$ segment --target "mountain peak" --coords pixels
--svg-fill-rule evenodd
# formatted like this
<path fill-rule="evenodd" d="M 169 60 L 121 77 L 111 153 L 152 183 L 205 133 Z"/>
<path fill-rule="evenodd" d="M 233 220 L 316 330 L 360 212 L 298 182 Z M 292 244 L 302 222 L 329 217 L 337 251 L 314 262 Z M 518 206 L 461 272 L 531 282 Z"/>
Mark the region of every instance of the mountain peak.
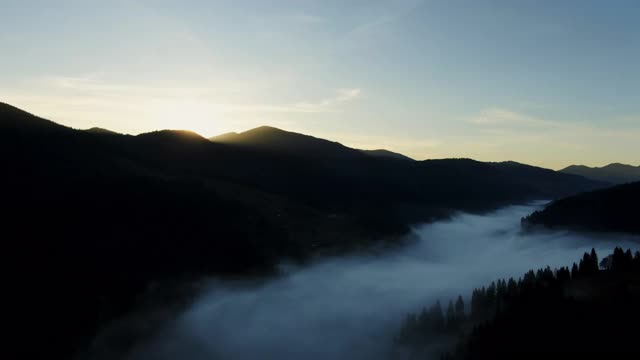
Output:
<path fill-rule="evenodd" d="M 209 143 L 209 140 L 196 133 L 192 131 L 186 130 L 161 130 L 140 134 L 135 137 L 149 141 L 158 141 L 162 142 L 171 141 L 196 144 Z"/>
<path fill-rule="evenodd" d="M 266 125 L 263 125 L 247 131 L 244 133 L 253 132 L 273 132 L 288 133 L 289 131 L 284 130 L 274 127 Z"/>
<path fill-rule="evenodd" d="M 262 126 L 239 133 L 230 132 L 209 139 L 214 142 L 261 149 L 269 151 L 284 152 L 296 154 L 299 153 L 314 156 L 324 156 L 335 157 L 361 155 L 359 151 L 347 147 L 339 143 L 298 133 L 292 132 L 269 126 Z"/>
<path fill-rule="evenodd" d="M 4 128 L 23 131 L 36 131 L 67 130 L 71 131 L 72 129 L 56 123 L 52 121 L 41 118 L 28 112 L 6 103 L 0 102 L 0 128 Z"/>
<path fill-rule="evenodd" d="M 415 160 L 405 155 L 387 150 L 385 149 L 376 149 L 374 150 L 361 150 L 361 152 L 370 156 L 378 157 L 383 158 L 389 158 L 401 160 L 415 161 Z"/>
<path fill-rule="evenodd" d="M 415 161 L 415 160 L 402 154 L 393 152 L 385 149 L 365 150 L 354 149 L 343 145 L 340 143 L 312 136 L 289 131 L 270 126 L 265 125 L 241 133 L 231 132 L 223 134 L 210 138 L 212 142 L 258 148 L 275 151 L 284 152 L 299 153 L 303 152 L 312 156 L 327 156 L 332 157 L 353 156 L 360 157 L 364 155 L 372 157 L 381 158 Z"/>
<path fill-rule="evenodd" d="M 604 169 L 614 169 L 618 170 L 629 169 L 638 168 L 638 167 L 626 164 L 618 163 L 611 163 L 601 168 Z"/>
<path fill-rule="evenodd" d="M 97 134 L 120 135 L 118 134 L 121 134 L 104 128 L 97 127 L 93 127 L 91 128 L 83 130 L 88 133 Z"/>

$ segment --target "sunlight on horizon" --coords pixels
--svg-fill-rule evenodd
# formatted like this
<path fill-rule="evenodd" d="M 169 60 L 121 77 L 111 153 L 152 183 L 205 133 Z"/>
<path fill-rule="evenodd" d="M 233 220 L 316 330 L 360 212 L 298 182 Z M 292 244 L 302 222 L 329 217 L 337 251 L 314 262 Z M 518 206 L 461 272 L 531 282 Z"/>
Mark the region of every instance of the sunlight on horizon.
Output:
<path fill-rule="evenodd" d="M 150 117 L 154 123 L 158 124 L 159 129 L 188 130 L 195 132 L 207 138 L 223 133 L 224 124 L 218 120 L 219 116 L 213 108 L 207 104 L 196 101 L 184 100 L 174 100 L 176 101 L 166 103 L 162 102 L 152 102 L 151 106 Z"/>
<path fill-rule="evenodd" d="M 248 0 L 237 6 L 191 0 L 181 5 L 143 1 L 96 4 L 63 0 L 55 6 L 28 6 L 28 2 L 9 2 L 0 15 L 0 47 L 10 50 L 0 58 L 0 100 L 74 128 L 101 127 L 124 133 L 136 134 L 165 128 L 194 130 L 205 137 L 267 125 L 342 142 L 349 146 L 386 149 L 417 158 L 468 157 L 485 161 L 515 161 L 557 169 L 573 164 L 600 166 L 613 162 L 636 163 L 640 147 L 640 72 L 635 71 L 640 55 L 635 39 L 640 38 L 636 8 L 588 3 L 577 9 L 570 4 L 539 5 L 505 2 L 498 6 L 502 11 L 473 2 L 460 3 L 407 0 L 370 2 L 304 2 L 286 1 L 276 4 Z"/>

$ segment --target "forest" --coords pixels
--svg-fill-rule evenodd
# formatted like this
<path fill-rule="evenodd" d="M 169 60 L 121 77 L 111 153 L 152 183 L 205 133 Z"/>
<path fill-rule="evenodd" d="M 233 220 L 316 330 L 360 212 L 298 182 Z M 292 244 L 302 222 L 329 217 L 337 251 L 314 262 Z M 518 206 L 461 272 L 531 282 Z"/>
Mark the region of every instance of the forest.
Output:
<path fill-rule="evenodd" d="M 529 271 L 520 278 L 499 279 L 487 286 L 473 290 L 470 297 L 470 303 L 465 306 L 462 296 L 450 301 L 444 310 L 440 302 L 417 313 L 409 314 L 396 337 L 397 345 L 413 359 L 439 357 L 444 360 L 455 359 L 543 359 L 560 357 L 575 358 L 601 358 L 634 359 L 640 357 L 640 349 L 634 345 L 640 319 L 640 309 L 637 305 L 640 298 L 640 251 L 633 254 L 630 249 L 615 248 L 613 253 L 600 260 L 595 250 L 584 254 L 578 263 L 554 270 L 547 268 Z"/>
<path fill-rule="evenodd" d="M 640 202 L 640 181 L 579 194 L 560 199 L 551 203 L 542 210 L 536 212 L 522 219 L 522 223 L 525 228 L 532 229 L 536 228 L 561 229 L 602 232 L 614 232 L 640 234 L 640 222 L 637 215 L 637 206 Z"/>

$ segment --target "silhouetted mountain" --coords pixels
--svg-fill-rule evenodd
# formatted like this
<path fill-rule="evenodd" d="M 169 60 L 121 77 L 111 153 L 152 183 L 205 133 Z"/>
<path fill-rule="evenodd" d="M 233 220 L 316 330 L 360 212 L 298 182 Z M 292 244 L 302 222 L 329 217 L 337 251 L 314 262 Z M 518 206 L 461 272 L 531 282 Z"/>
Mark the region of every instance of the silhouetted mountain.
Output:
<path fill-rule="evenodd" d="M 402 154 L 383 149 L 378 149 L 376 150 L 360 150 L 364 153 L 368 155 L 372 156 L 402 160 L 415 161 L 415 160 L 409 157 Z"/>
<path fill-rule="evenodd" d="M 409 314 L 397 338 L 397 344 L 409 352 L 411 358 L 437 358 L 439 353 L 446 353 L 440 359 L 549 359 L 563 357 L 570 359 L 592 359 L 609 358 L 634 359 L 640 357 L 640 348 L 634 346 L 636 333 L 634 329 L 640 322 L 640 308 L 636 305 L 640 298 L 640 253 L 616 248 L 608 258 L 606 269 L 599 269 L 598 257 L 595 250 L 584 254 L 579 264 L 554 270 L 547 268 L 528 272 L 520 279 L 501 279 L 487 286 L 473 290 L 469 306 L 465 309 L 462 297 L 458 297 L 454 308 L 452 299 L 445 314 L 439 302 L 418 314 Z"/>
<path fill-rule="evenodd" d="M 86 132 L 96 134 L 106 134 L 119 135 L 119 133 L 106 129 L 97 127 L 94 127 L 84 130 Z"/>
<path fill-rule="evenodd" d="M 603 167 L 589 167 L 581 165 L 573 165 L 559 171 L 565 173 L 578 175 L 597 180 L 608 182 L 614 184 L 620 184 L 638 181 L 640 181 L 640 166 L 634 166 L 617 163 L 613 163 Z"/>
<path fill-rule="evenodd" d="M 212 137 L 208 139 L 213 142 L 226 143 L 232 143 L 239 137 L 239 133 L 235 132 L 230 132 L 222 134 Z"/>
<path fill-rule="evenodd" d="M 71 131 L 71 129 L 48 120 L 36 116 L 25 111 L 5 103 L 0 102 L 0 128 L 4 131 L 10 131 L 18 133 L 26 133 L 34 131 Z"/>
<path fill-rule="evenodd" d="M 265 150 L 281 152 L 285 152 L 291 154 L 304 154 L 307 156 L 327 156 L 331 157 L 350 156 L 358 156 L 357 151 L 372 156 L 398 159 L 409 160 L 414 160 L 401 154 L 382 149 L 376 150 L 360 150 L 347 147 L 339 143 L 302 134 L 287 131 L 267 126 L 263 126 L 241 133 L 232 132 L 223 134 L 210 138 L 209 140 L 216 143 L 245 146 Z"/>
<path fill-rule="evenodd" d="M 345 156 L 356 156 L 360 155 L 356 150 L 346 147 L 339 143 L 297 133 L 286 131 L 272 127 L 267 126 L 263 126 L 240 133 L 229 133 L 210 138 L 212 142 L 241 146 L 263 150 L 279 152 L 284 152 L 304 156 L 340 157 Z"/>
<path fill-rule="evenodd" d="M 3 207 L 10 210 L 3 218 L 4 244 L 18 265 L 13 269 L 23 287 L 15 292 L 24 298 L 24 324 L 39 324 L 38 348 L 29 349 L 51 358 L 66 358 L 99 328 L 127 310 L 149 283 L 216 274 L 270 273 L 282 258 L 301 260 L 318 251 L 338 251 L 404 235 L 412 224 L 445 216 L 456 210 L 483 211 L 507 204 L 542 198 L 553 198 L 599 187 L 600 183 L 579 177 L 521 165 L 489 164 L 466 159 L 407 161 L 369 155 L 334 142 L 265 127 L 238 134 L 242 140 L 231 144 L 208 140 L 192 132 L 164 130 L 135 136 L 75 130 L 47 121 L 5 104 L 0 105 L 0 151 L 3 155 Z M 57 294 L 41 302 L 43 294 Z"/>
<path fill-rule="evenodd" d="M 161 130 L 137 135 L 136 138 L 146 145 L 169 145 L 173 146 L 177 145 L 184 146 L 206 146 L 210 145 L 210 141 L 195 132 L 183 130 Z"/>
<path fill-rule="evenodd" d="M 523 225 L 529 227 L 538 225 L 550 228 L 562 228 L 595 231 L 640 233 L 640 221 L 638 221 L 637 209 L 640 202 L 640 182 L 636 182 L 585 193 L 554 201 L 541 211 L 537 211 L 523 219 Z"/>

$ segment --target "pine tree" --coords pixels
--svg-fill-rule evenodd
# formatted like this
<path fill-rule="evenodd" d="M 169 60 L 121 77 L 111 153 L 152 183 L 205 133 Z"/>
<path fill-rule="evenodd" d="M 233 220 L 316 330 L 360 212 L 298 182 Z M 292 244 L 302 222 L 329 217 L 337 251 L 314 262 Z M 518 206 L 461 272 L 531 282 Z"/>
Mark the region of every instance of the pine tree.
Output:
<path fill-rule="evenodd" d="M 498 280 L 497 285 L 496 292 L 496 296 L 498 300 L 499 301 L 505 298 L 507 294 L 507 285 L 505 279 L 500 279 L 502 280 Z"/>
<path fill-rule="evenodd" d="M 571 278 L 574 279 L 578 278 L 579 276 L 579 270 L 578 265 L 574 262 L 572 266 L 571 273 Z"/>
<path fill-rule="evenodd" d="M 479 316 L 479 293 L 478 289 L 474 289 L 472 293 L 471 302 L 471 317 L 475 319 Z"/>
<path fill-rule="evenodd" d="M 459 321 L 463 321 L 465 317 L 465 312 L 464 303 L 463 299 L 461 295 L 459 295 L 455 305 L 455 315 L 457 320 Z"/>
<path fill-rule="evenodd" d="M 434 329 L 436 330 L 440 330 L 444 329 L 445 321 L 441 305 L 439 299 L 431 309 L 430 313 L 430 317 L 433 319 Z"/>
<path fill-rule="evenodd" d="M 488 314 L 493 314 L 495 308 L 496 302 L 496 286 L 495 282 L 492 282 L 490 286 L 486 289 L 486 309 L 484 309 L 490 313 Z"/>
<path fill-rule="evenodd" d="M 420 314 L 417 318 L 417 329 L 415 330 L 418 330 L 423 333 L 427 333 L 431 331 L 433 327 L 432 321 L 434 320 L 430 318 L 430 314 L 427 310 L 424 306 Z"/>
<path fill-rule="evenodd" d="M 583 254 L 583 258 L 580 260 L 579 267 L 579 274 L 582 276 L 590 276 L 590 254 L 586 252 Z"/>
<path fill-rule="evenodd" d="M 621 248 L 617 247 L 614 250 L 613 254 L 612 259 L 611 269 L 615 271 L 624 271 L 625 269 L 625 254 L 624 252 Z"/>
<path fill-rule="evenodd" d="M 450 300 L 448 305 L 446 314 L 447 326 L 450 330 L 454 329 L 456 325 L 456 319 L 454 305 L 452 300 Z"/>
<path fill-rule="evenodd" d="M 626 249 L 628 250 L 625 253 L 625 262 L 627 265 L 627 269 L 630 269 L 633 261 L 633 255 L 630 249 Z"/>
<path fill-rule="evenodd" d="M 508 296 L 509 298 L 513 298 L 517 296 L 518 289 L 518 285 L 513 278 L 510 278 L 508 282 L 507 288 Z"/>
<path fill-rule="evenodd" d="M 599 270 L 599 265 L 597 253 L 596 254 L 595 248 L 592 248 L 590 256 L 590 261 L 591 259 L 590 265 L 591 269 L 590 269 L 595 275 Z"/>
<path fill-rule="evenodd" d="M 563 267 L 556 271 L 556 280 L 557 278 L 558 282 L 563 283 L 569 280 L 570 278 L 570 272 L 568 268 L 567 267 Z"/>

